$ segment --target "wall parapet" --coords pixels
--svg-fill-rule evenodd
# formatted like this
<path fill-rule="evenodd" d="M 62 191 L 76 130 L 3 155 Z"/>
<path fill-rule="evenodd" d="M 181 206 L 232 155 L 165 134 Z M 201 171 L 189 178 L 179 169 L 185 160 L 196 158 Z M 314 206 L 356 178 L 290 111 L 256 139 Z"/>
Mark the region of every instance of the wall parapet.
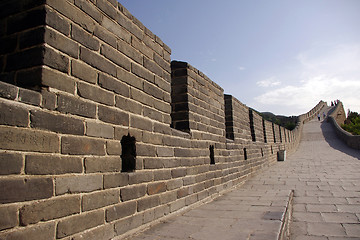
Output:
<path fill-rule="evenodd" d="M 301 121 L 293 132 L 267 121 L 231 95 L 224 95 L 223 89 L 190 64 L 184 62 L 170 61 L 171 49 L 115 0 L 86 1 L 82 0 L 6 0 L 0 2 L 0 20 L 0 104 L 0 216 L 5 216 L 0 222 L 0 239 L 110 239 L 126 234 L 131 230 L 143 226 L 205 200 L 241 183 L 254 173 L 276 162 L 279 149 L 294 152 L 300 140 L 302 124 L 315 116 L 325 102 L 321 102 L 306 114 L 300 116 Z"/>

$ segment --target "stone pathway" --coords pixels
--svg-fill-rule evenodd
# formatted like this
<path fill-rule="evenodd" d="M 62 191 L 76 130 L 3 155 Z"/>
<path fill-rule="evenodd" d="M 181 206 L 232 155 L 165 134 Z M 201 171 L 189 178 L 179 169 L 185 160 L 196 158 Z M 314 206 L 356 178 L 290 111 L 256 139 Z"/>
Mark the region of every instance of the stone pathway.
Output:
<path fill-rule="evenodd" d="M 289 201 L 294 189 L 292 222 L 290 226 L 291 240 L 313 240 L 360 239 L 360 151 L 351 149 L 337 139 L 330 124 L 325 121 L 320 122 L 316 119 L 304 125 L 303 137 L 298 150 L 284 162 L 279 162 L 257 175 L 249 179 L 245 184 L 207 204 L 191 210 L 180 216 L 170 218 L 137 235 L 127 239 L 138 240 L 178 240 L 182 239 L 203 240 L 239 240 L 243 239 L 258 240 L 265 240 L 278 239 L 282 228 Z"/>

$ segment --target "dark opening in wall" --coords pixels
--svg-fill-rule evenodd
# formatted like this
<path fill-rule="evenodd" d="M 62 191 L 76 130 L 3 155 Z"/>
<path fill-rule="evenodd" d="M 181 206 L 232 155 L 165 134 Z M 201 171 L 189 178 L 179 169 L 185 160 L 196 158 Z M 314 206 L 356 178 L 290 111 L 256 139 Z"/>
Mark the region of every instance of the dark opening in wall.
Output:
<path fill-rule="evenodd" d="M 279 125 L 279 130 L 280 142 L 282 142 L 282 138 L 281 127 Z"/>
<path fill-rule="evenodd" d="M 264 156 L 263 149 L 261 147 L 261 152 L 262 158 Z"/>
<path fill-rule="evenodd" d="M 271 145 L 271 153 L 274 154 L 273 151 L 273 147 Z"/>
<path fill-rule="evenodd" d="M 210 145 L 209 149 L 210 151 L 210 164 L 215 164 L 214 151 L 214 145 Z"/>
<path fill-rule="evenodd" d="M 249 109 L 249 113 L 250 129 L 252 138 L 252 142 L 253 140 L 255 143 L 256 139 L 254 126 L 253 115 L 253 110 Z"/>
<path fill-rule="evenodd" d="M 122 172 L 131 172 L 135 171 L 136 165 L 136 141 L 135 137 L 130 136 L 130 134 L 123 136 L 121 140 L 122 152 L 121 156 L 122 162 Z"/>
<path fill-rule="evenodd" d="M 234 140 L 234 121 L 233 114 L 232 101 L 232 97 L 233 96 L 224 94 L 225 110 L 225 118 L 226 134 L 226 138 L 229 139 Z"/>
<path fill-rule="evenodd" d="M 266 120 L 262 119 L 263 131 L 264 139 L 264 143 L 267 143 L 266 129 L 265 125 L 265 121 Z"/>
<path fill-rule="evenodd" d="M 274 123 L 272 123 L 272 129 L 273 133 L 274 143 L 276 143 L 276 139 L 275 130 Z"/>
<path fill-rule="evenodd" d="M 243 149 L 244 153 L 244 160 L 247 160 L 247 149 L 245 148 Z"/>

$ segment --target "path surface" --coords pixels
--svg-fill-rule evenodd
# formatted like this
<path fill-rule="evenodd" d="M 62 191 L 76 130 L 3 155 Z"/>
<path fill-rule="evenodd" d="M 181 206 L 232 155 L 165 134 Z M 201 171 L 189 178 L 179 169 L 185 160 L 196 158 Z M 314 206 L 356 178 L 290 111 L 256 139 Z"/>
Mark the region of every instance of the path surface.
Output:
<path fill-rule="evenodd" d="M 180 216 L 173 217 L 155 226 L 136 236 L 128 238 L 134 240 L 169 240 L 173 239 L 214 240 L 239 240 L 243 239 L 258 240 L 266 240 L 277 239 L 282 225 L 281 220 L 286 209 L 290 193 L 294 189 L 293 208 L 293 221 L 290 225 L 291 235 L 291 240 L 313 240 L 360 239 L 360 151 L 351 149 L 337 139 L 330 124 L 324 121 L 313 120 L 304 125 L 303 137 L 298 150 L 284 162 L 279 162 L 257 175 L 249 179 L 245 184 L 207 204 L 191 210 Z"/>

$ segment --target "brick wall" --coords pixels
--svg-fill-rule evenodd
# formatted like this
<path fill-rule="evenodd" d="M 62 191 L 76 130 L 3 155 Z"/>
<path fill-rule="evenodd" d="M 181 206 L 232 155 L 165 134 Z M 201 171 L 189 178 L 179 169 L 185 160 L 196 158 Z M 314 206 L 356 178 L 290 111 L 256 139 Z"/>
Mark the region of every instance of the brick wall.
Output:
<path fill-rule="evenodd" d="M 224 95 L 222 89 L 198 70 L 185 62 L 170 62 L 171 49 L 115 0 L 24 0 L 14 1 L 6 0 L 0 2 L 0 71 L 0 239 L 110 239 L 152 222 L 212 196 L 240 183 L 257 170 L 275 162 L 280 142 L 273 143 L 272 125 L 253 112 L 253 125 L 256 141 L 252 141 L 249 113 L 249 108 L 230 95 Z M 300 117 L 301 122 L 293 133 L 294 142 L 290 144 L 283 142 L 281 146 L 291 151 L 295 150 L 301 133 L 302 122 L 313 116 L 324 103 L 320 102 L 311 113 Z M 275 125 L 275 134 L 279 134 L 279 126 Z M 264 142 L 264 131 L 268 140 Z"/>

